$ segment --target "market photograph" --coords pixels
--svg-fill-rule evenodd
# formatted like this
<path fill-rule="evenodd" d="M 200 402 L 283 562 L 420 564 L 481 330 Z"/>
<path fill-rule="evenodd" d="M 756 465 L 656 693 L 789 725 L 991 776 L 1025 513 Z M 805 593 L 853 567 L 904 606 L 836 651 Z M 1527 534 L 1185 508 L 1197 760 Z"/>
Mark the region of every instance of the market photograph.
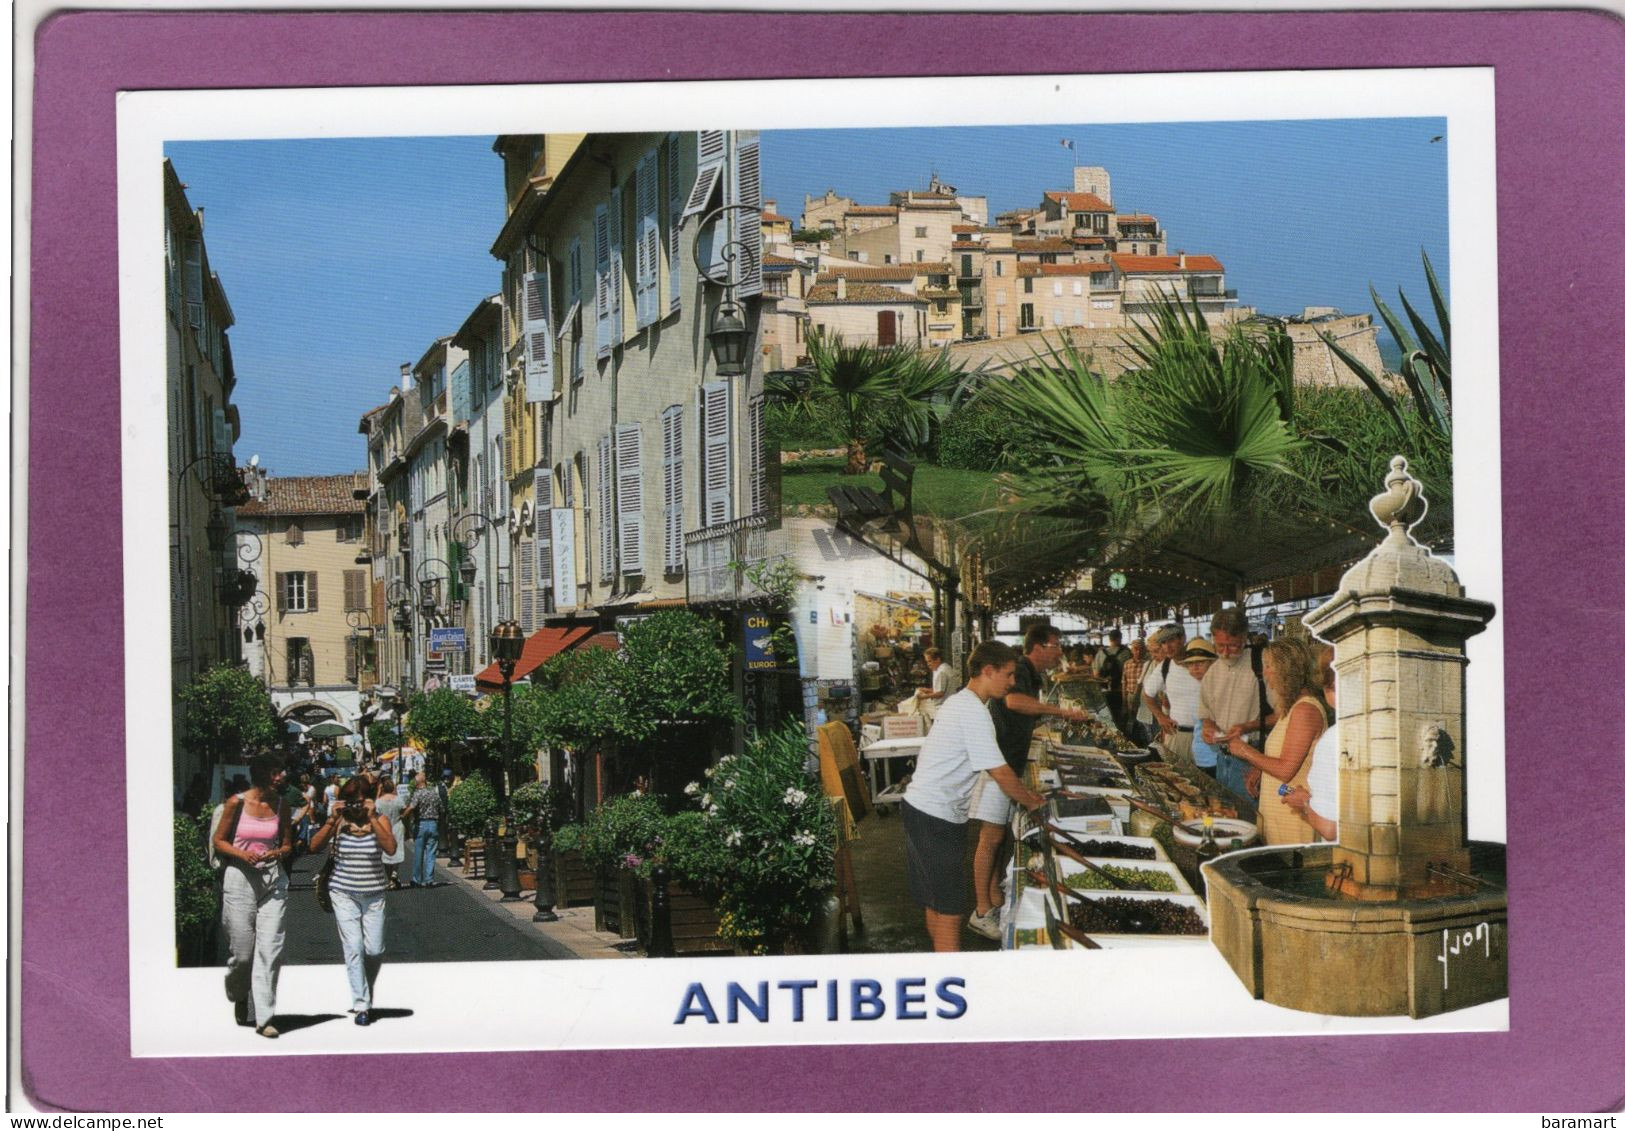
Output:
<path fill-rule="evenodd" d="M 174 141 L 162 161 L 167 381 L 175 964 L 220 972 L 218 1021 L 275 1041 L 321 1025 L 396 1027 L 414 1016 L 401 964 L 1019 951 L 1215 948 L 1250 997 L 1308 1014 L 1426 1018 L 1507 997 L 1505 845 L 1468 837 L 1466 664 L 1497 607 L 1458 578 L 1445 118 Z M 278 975 L 288 966 L 332 967 L 326 1012 L 279 1010 Z"/>

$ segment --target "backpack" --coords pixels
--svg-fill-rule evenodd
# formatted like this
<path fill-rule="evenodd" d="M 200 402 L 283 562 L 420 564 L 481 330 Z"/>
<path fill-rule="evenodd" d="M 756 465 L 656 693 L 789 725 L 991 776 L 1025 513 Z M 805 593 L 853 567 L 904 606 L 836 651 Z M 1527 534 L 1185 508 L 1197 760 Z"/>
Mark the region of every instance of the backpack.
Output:
<path fill-rule="evenodd" d="M 1115 653 L 1109 650 L 1103 650 L 1101 654 L 1102 658 L 1099 674 L 1109 688 L 1115 688 L 1120 683 L 1122 672 L 1121 650 Z"/>
<path fill-rule="evenodd" d="M 224 810 L 227 802 L 223 801 L 213 808 L 209 823 L 206 847 L 208 864 L 214 872 L 223 872 L 226 861 L 218 855 L 215 845 L 215 841 L 218 835 Z M 232 795 L 240 801 L 233 819 L 232 826 L 226 833 L 228 839 L 235 834 L 237 822 L 240 818 L 243 807 L 241 803 L 242 794 Z"/>

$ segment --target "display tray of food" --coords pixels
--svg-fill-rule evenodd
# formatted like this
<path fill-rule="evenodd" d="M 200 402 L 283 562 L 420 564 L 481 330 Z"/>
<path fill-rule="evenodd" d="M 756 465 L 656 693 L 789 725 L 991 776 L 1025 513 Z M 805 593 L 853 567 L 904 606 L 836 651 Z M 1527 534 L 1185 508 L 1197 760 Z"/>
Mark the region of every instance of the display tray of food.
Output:
<path fill-rule="evenodd" d="M 1171 937 L 1199 939 L 1208 934 L 1207 911 L 1201 900 L 1193 895 L 1132 892 L 1119 891 L 1109 894 L 1092 892 L 1080 899 L 1070 895 L 1065 898 L 1069 923 L 1106 947 L 1130 938 L 1163 941 Z M 1028 896 L 1039 894 L 1029 888 Z"/>
<path fill-rule="evenodd" d="M 1168 862 L 1168 857 L 1162 845 L 1153 838 L 1112 835 L 1072 836 L 1076 843 L 1075 848 L 1094 861 L 1151 861 Z M 1029 838 L 1018 842 L 1015 857 L 1015 867 L 1024 868 L 1043 857 L 1036 838 L 1042 835 L 1041 830 L 1035 830 Z"/>
<path fill-rule="evenodd" d="M 1085 857 L 1096 867 L 1128 886 L 1120 889 L 1104 875 L 1064 855 L 1058 855 L 1056 861 L 1061 881 L 1067 887 L 1076 890 L 1112 894 L 1119 891 L 1155 892 L 1194 895 L 1194 890 L 1172 862 L 1152 860 L 1130 861 L 1109 858 Z"/>
<path fill-rule="evenodd" d="M 1102 790 L 1120 794 L 1132 793 L 1134 788 L 1130 778 L 1114 767 L 1110 769 L 1084 765 L 1062 765 L 1057 770 L 1060 785 L 1069 790 Z"/>
<path fill-rule="evenodd" d="M 1091 718 L 1081 722 L 1067 724 L 1059 729 L 1060 744 L 1067 746 L 1093 747 L 1108 752 L 1120 750 L 1136 750 L 1137 746 L 1113 726 L 1098 719 Z"/>

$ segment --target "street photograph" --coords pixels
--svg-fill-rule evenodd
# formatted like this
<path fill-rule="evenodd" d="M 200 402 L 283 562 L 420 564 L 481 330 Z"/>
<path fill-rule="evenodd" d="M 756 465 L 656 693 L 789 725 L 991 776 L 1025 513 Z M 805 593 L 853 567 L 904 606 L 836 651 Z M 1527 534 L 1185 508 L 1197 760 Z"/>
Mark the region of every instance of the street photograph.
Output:
<path fill-rule="evenodd" d="M 1508 989 L 1503 745 L 1498 726 L 1468 728 L 1499 669 L 1498 451 L 1478 422 L 1497 397 L 1482 306 L 1452 289 L 1494 250 L 1465 240 L 1457 173 L 1488 153 L 1446 79 L 1405 115 L 1304 78 L 1296 117 L 1187 119 L 1172 111 L 1062 118 L 1037 95 L 1028 124 L 811 124 L 765 112 L 761 128 L 594 129 L 591 114 L 555 112 L 534 132 L 385 133 L 159 134 L 140 224 L 163 220 L 162 295 L 170 659 L 166 691 L 173 886 L 168 944 L 137 951 L 171 966 L 217 1037 L 256 1052 L 486 1046 L 499 1030 L 542 1045 L 611 1001 L 660 1003 L 579 1031 L 607 1044 L 725 1028 L 804 1012 L 783 971 L 811 971 L 818 1018 L 913 1017 L 912 970 L 927 971 L 934 1031 L 972 1014 L 985 1040 L 1092 1032 L 1201 1035 L 1324 1025 L 1504 1028 Z M 1008 1011 L 1045 983 L 1076 986 L 1051 1013 L 966 1010 L 946 971 L 977 970 Z M 545 987 L 550 1010 L 498 1020 L 496 1001 Z M 862 84 L 829 84 L 834 100 L 863 101 Z"/>

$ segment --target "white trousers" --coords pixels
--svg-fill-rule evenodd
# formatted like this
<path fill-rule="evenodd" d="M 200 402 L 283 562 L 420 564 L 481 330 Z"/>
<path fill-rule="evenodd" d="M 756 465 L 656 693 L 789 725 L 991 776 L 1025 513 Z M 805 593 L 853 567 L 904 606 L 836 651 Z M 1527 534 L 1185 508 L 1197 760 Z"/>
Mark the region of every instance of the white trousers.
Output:
<path fill-rule="evenodd" d="M 233 1003 L 251 999 L 256 1026 L 266 1025 L 275 1013 L 276 987 L 285 940 L 284 917 L 288 887 L 287 873 L 278 866 L 264 871 L 227 864 L 223 881 L 223 920 L 229 940 L 229 953 L 225 983 L 226 997 Z"/>
<path fill-rule="evenodd" d="M 334 889 L 332 898 L 352 999 L 352 1009 L 358 1011 L 371 1009 L 373 989 L 384 953 L 385 897 L 383 891 L 368 895 L 355 895 Z"/>

